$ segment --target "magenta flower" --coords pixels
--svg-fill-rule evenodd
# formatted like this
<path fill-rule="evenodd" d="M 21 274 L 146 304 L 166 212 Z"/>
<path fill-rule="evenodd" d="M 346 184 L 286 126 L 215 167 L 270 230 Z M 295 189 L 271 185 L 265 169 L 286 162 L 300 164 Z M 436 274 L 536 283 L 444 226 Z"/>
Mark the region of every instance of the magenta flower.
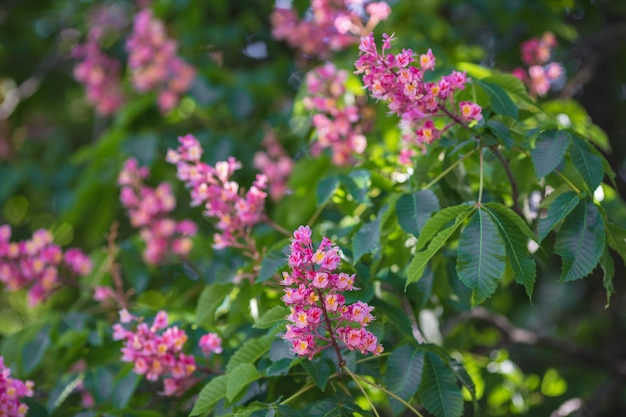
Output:
<path fill-rule="evenodd" d="M 3 357 L 0 355 L 0 416 L 15 417 L 24 417 L 28 410 L 28 406 L 20 401 L 22 397 L 32 397 L 34 385 L 32 381 L 22 381 L 16 378 L 11 378 L 11 369 L 5 366 Z"/>
<path fill-rule="evenodd" d="M 266 151 L 255 152 L 253 164 L 256 168 L 266 176 L 269 187 L 269 194 L 273 201 L 277 201 L 288 192 L 287 180 L 293 169 L 294 162 L 281 145 L 276 138 L 273 132 L 268 131 L 265 136 L 262 143 Z"/>
<path fill-rule="evenodd" d="M 341 261 L 338 248 L 325 236 L 316 250 L 311 243 L 311 229 L 307 226 L 300 226 L 293 234 L 288 263 L 291 269 L 291 273 L 284 272 L 281 284 L 286 287 L 282 299 L 285 304 L 291 307 L 290 313 L 286 318 L 290 323 L 283 338 L 291 343 L 291 351 L 300 356 L 306 356 L 311 359 L 322 350 L 333 347 L 341 364 L 340 349 L 358 350 L 362 353 L 378 355 L 383 351 L 382 345 L 378 344 L 377 338 L 364 328 L 375 319 L 371 312 L 374 308 L 361 301 L 347 306 L 341 292 L 355 290 L 354 284 L 355 276 L 336 271 Z"/>

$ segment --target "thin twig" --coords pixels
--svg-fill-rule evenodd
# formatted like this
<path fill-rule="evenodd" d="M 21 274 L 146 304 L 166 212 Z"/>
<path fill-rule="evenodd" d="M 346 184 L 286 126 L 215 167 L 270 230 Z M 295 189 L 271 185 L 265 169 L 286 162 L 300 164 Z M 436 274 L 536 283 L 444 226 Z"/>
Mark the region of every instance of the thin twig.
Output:
<path fill-rule="evenodd" d="M 522 216 L 522 212 L 518 204 L 519 195 L 518 186 L 508 162 L 500 152 L 494 145 L 491 149 L 494 153 L 501 163 L 508 177 L 511 188 L 513 203 L 513 209 L 518 215 Z"/>

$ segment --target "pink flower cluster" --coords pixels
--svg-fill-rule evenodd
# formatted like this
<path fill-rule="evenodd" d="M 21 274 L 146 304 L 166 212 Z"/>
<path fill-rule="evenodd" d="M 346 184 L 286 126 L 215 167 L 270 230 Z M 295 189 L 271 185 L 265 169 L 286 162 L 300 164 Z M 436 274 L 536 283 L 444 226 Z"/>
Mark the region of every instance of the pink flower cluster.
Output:
<path fill-rule="evenodd" d="M 354 283 L 355 275 L 335 272 L 340 263 L 339 249 L 328 238 L 324 237 L 318 248 L 314 249 L 311 240 L 311 229 L 307 226 L 301 226 L 294 232 L 291 242 L 291 251 L 288 261 L 292 274 L 284 272 L 281 284 L 286 286 L 282 300 L 292 309 L 287 319 L 291 324 L 287 324 L 287 331 L 283 337 L 292 344 L 291 350 L 299 356 L 306 356 L 310 359 L 319 352 L 332 346 L 378 355 L 384 350 L 375 336 L 364 328 L 374 319 L 371 312 L 374 308 L 361 301 L 346 306 L 345 299 L 341 292 L 355 290 Z"/>
<path fill-rule="evenodd" d="M 120 77 L 120 62 L 104 54 L 100 46 L 100 39 L 104 31 L 106 22 L 91 26 L 86 42 L 81 45 L 77 45 L 72 52 L 74 57 L 81 60 L 74 68 L 74 75 L 77 80 L 85 85 L 88 101 L 95 105 L 96 111 L 102 115 L 110 115 L 119 109 L 124 101 L 124 95 L 122 89 Z"/>
<path fill-rule="evenodd" d="M 409 131 L 403 138 L 408 142 L 421 147 L 434 141 L 455 123 L 463 124 L 482 119 L 481 107 L 471 102 L 462 102 L 456 105 L 453 96 L 455 91 L 464 89 L 467 79 L 465 73 L 455 71 L 435 82 L 427 82 L 424 78 L 426 71 L 434 71 L 436 58 L 430 49 L 417 57 L 418 66 L 409 65 L 416 60 L 416 55 L 411 49 L 403 49 L 398 55 L 386 54 L 394 37 L 383 33 L 383 45 L 379 53 L 372 33 L 362 38 L 359 46 L 360 56 L 356 62 L 356 74 L 362 74 L 364 84 L 374 98 L 387 102 L 391 113 L 397 114 L 402 120 L 401 124 Z M 453 120 L 441 129 L 435 127 L 434 117 L 446 117 Z"/>
<path fill-rule="evenodd" d="M 231 179 L 234 172 L 242 166 L 235 158 L 231 157 L 226 161 L 217 162 L 214 167 L 200 161 L 203 151 L 202 147 L 196 138 L 191 134 L 178 138 L 180 145 L 177 150 L 169 149 L 166 160 L 176 165 L 178 178 L 186 183 L 187 187 L 191 189 L 192 205 L 197 206 L 204 204 L 206 216 L 219 219 L 216 228 L 222 232 L 214 235 L 214 248 L 219 249 L 230 247 L 250 249 L 249 240 L 252 227 L 266 218 L 264 206 L 267 195 L 265 191 L 267 184 L 267 176 L 258 174 L 252 186 L 245 192 L 240 188 L 238 183 Z"/>
<path fill-rule="evenodd" d="M 5 366 L 3 357 L 0 355 L 0 416 L 13 417 L 21 417 L 25 416 L 28 410 L 28 406 L 19 400 L 24 397 L 31 397 L 33 394 L 33 381 L 27 381 L 25 382 L 11 377 L 11 369 Z"/>
<path fill-rule="evenodd" d="M 288 178 L 292 171 L 294 163 L 292 159 L 278 141 L 274 133 L 268 130 L 262 142 L 265 151 L 260 151 L 255 153 L 253 163 L 254 167 L 264 174 L 267 178 L 269 190 L 269 194 L 273 201 L 277 201 L 288 192 L 287 182 Z"/>
<path fill-rule="evenodd" d="M 28 287 L 28 294 L 29 304 L 33 306 L 44 300 L 59 285 L 59 269 L 63 263 L 69 272 L 77 275 L 84 276 L 90 273 L 92 268 L 92 261 L 80 250 L 75 248 L 69 249 L 64 253 L 60 247 L 53 244 L 53 238 L 50 232 L 42 229 L 35 231 L 31 239 L 17 242 L 10 242 L 12 232 L 10 225 L 1 225 L 0 230 L 0 280 L 9 290 L 13 291 Z"/>
<path fill-rule="evenodd" d="M 529 66 L 528 71 L 520 67 L 515 68 L 512 73 L 527 85 L 531 94 L 541 96 L 546 95 L 555 82 L 561 78 L 564 72 L 562 66 L 556 62 L 549 62 L 551 58 L 551 50 L 558 44 L 552 32 L 545 32 L 540 39 L 534 38 L 524 42 L 521 46 L 521 55 L 523 63 Z"/>
<path fill-rule="evenodd" d="M 176 202 L 168 183 L 162 182 L 155 189 L 144 185 L 143 181 L 148 175 L 148 167 L 139 167 L 136 159 L 131 158 L 126 161 L 117 181 L 122 186 L 120 196 L 121 202 L 128 211 L 132 226 L 140 229 L 140 233 L 146 245 L 143 255 L 144 259 L 147 263 L 155 265 L 163 262 L 169 253 L 181 256 L 186 256 L 192 248 L 192 242 L 189 236 L 194 236 L 197 231 L 197 226 L 193 221 L 189 220 L 176 221 L 168 217 L 171 212 L 175 207 Z"/>
<path fill-rule="evenodd" d="M 176 326 L 168 327 L 168 314 L 164 311 L 159 311 L 153 321 L 152 326 L 148 326 L 142 319 L 131 314 L 123 308 L 120 312 L 120 322 L 113 325 L 113 340 L 124 340 L 124 345 L 121 350 L 122 354 L 122 362 L 134 363 L 134 372 L 140 375 L 145 375 L 149 381 L 155 381 L 163 378 L 163 395 L 170 396 L 182 394 L 195 382 L 190 378 L 196 369 L 196 362 L 194 356 L 183 354 L 183 347 L 188 338 L 185 332 Z M 123 324 L 136 323 L 134 331 L 127 329 Z"/>
<path fill-rule="evenodd" d="M 275 39 L 284 40 L 291 46 L 299 49 L 304 55 L 328 58 L 332 51 L 340 50 L 356 43 L 362 32 L 366 33 L 370 31 L 381 21 L 386 20 L 392 10 L 386 2 L 370 2 L 364 8 L 365 0 L 312 0 L 310 9 L 304 19 L 299 19 L 296 9 L 277 6 L 271 16 L 272 32 Z M 362 17 L 366 17 L 368 26 L 363 25 Z"/>
<path fill-rule="evenodd" d="M 181 94 L 188 90 L 195 75 L 195 69 L 177 56 L 177 42 L 168 38 L 162 21 L 153 18 L 152 13 L 149 9 L 143 9 L 135 16 L 132 35 L 128 38 L 126 46 L 129 52 L 129 66 L 132 72 L 132 81 L 135 88 L 140 92 L 154 90 L 158 91 L 158 103 L 161 111 L 166 112 L 172 109 L 177 103 Z"/>
<path fill-rule="evenodd" d="M 333 161 L 336 165 L 343 166 L 354 163 L 354 154 L 362 154 L 368 142 L 362 132 L 362 127 L 359 121 L 359 107 L 355 104 L 347 104 L 345 99 L 346 93 L 345 83 L 348 76 L 347 71 L 337 69 L 334 64 L 329 62 L 308 72 L 306 78 L 308 96 L 304 97 L 303 103 L 306 108 L 314 112 L 312 123 L 316 130 L 316 139 L 311 148 L 312 154 L 315 156 L 321 153 L 323 149 L 330 148 Z"/>
<path fill-rule="evenodd" d="M 209 333 L 202 336 L 199 341 L 199 346 L 204 354 L 208 356 L 212 353 L 218 354 L 222 352 L 222 340 L 217 334 L 213 333 Z"/>

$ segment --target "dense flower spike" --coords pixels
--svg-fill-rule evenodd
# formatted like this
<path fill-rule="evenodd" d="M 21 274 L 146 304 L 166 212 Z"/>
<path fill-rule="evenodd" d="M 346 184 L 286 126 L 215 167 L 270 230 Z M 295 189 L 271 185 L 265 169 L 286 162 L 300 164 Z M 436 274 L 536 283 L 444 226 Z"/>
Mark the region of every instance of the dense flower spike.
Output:
<path fill-rule="evenodd" d="M 240 163 L 232 157 L 225 161 L 217 162 L 214 167 L 200 161 L 203 150 L 197 139 L 192 134 L 177 138 L 181 145 L 175 150 L 169 149 L 167 156 L 167 161 L 176 165 L 178 178 L 186 183 L 187 187 L 191 189 L 192 205 L 197 206 L 203 204 L 206 209 L 205 215 L 219 220 L 216 226 L 221 232 L 214 235 L 214 247 L 218 249 L 233 247 L 248 249 L 252 250 L 251 235 L 252 227 L 266 218 L 264 206 L 267 195 L 265 191 L 267 184 L 267 176 L 258 174 L 253 184 L 246 193 L 240 188 L 239 184 L 231 179 L 232 174 L 241 167 Z"/>
<path fill-rule="evenodd" d="M 529 66 L 528 71 L 520 67 L 514 69 L 512 73 L 527 85 L 531 95 L 538 96 L 543 96 L 547 94 L 550 88 L 554 88 L 556 82 L 563 78 L 564 71 L 562 66 L 556 62 L 549 62 L 552 56 L 551 51 L 558 44 L 552 32 L 545 32 L 540 39 L 534 38 L 524 42 L 521 46 L 521 57 L 523 62 Z"/>
<path fill-rule="evenodd" d="M 308 94 L 303 100 L 305 107 L 314 112 L 312 123 L 316 130 L 316 138 L 311 148 L 312 154 L 316 156 L 321 153 L 323 149 L 330 148 L 333 160 L 336 165 L 344 166 L 354 162 L 354 154 L 361 154 L 365 149 L 367 141 L 362 133 L 363 129 L 360 122 L 360 108 L 355 104 L 347 104 L 345 83 L 348 76 L 347 71 L 338 69 L 331 62 L 307 72 L 306 83 Z"/>
<path fill-rule="evenodd" d="M 277 201 L 288 192 L 287 182 L 288 178 L 292 171 L 294 163 L 292 159 L 278 141 L 274 133 L 270 131 L 265 134 L 262 144 L 266 151 L 255 152 L 253 165 L 267 177 L 269 190 L 269 194 L 273 201 Z"/>
<path fill-rule="evenodd" d="M 129 38 L 126 45 L 129 52 L 129 67 L 132 73 L 132 81 L 135 88 L 140 92 L 154 90 L 158 92 L 158 103 L 161 111 L 166 112 L 172 109 L 177 103 L 181 94 L 188 90 L 195 75 L 195 69 L 177 56 L 177 43 L 167 37 L 163 22 L 153 17 L 150 9 L 143 9 L 135 16 L 132 34 Z"/>
<path fill-rule="evenodd" d="M 404 49 L 396 55 L 386 53 L 390 48 L 393 37 L 383 33 L 383 43 L 379 53 L 372 33 L 362 38 L 359 46 L 360 56 L 356 63 L 356 74 L 362 74 L 364 84 L 374 98 L 388 102 L 390 112 L 401 117 L 401 124 L 405 133 L 403 137 L 409 143 L 422 147 L 433 142 L 455 123 L 463 123 L 482 120 L 481 108 L 477 104 L 469 102 L 460 103 L 458 109 L 454 102 L 453 95 L 455 91 L 464 89 L 467 79 L 465 73 L 454 71 L 435 82 L 427 82 L 424 78 L 425 72 L 435 70 L 436 59 L 431 50 L 418 56 L 410 49 Z M 444 128 L 437 128 L 433 120 L 438 117 L 452 119 Z M 417 60 L 418 66 L 410 65 Z"/>
<path fill-rule="evenodd" d="M 64 254 L 61 248 L 53 243 L 52 233 L 42 229 L 35 231 L 31 239 L 18 242 L 10 242 L 11 230 L 10 225 L 1 225 L 0 230 L 0 280 L 8 289 L 12 291 L 28 287 L 28 299 L 31 306 L 36 305 L 50 295 L 60 282 L 60 273 L 59 268 L 64 265 L 67 273 L 74 275 L 84 276 L 90 273 L 92 268 L 92 263 L 88 256 L 78 249 L 68 249 Z"/>
<path fill-rule="evenodd" d="M 119 61 L 104 54 L 100 46 L 100 39 L 106 31 L 114 29 L 123 24 L 111 14 L 117 9 L 112 8 L 108 11 L 104 10 L 96 10 L 93 16 L 86 42 L 75 47 L 73 51 L 73 56 L 81 61 L 74 67 L 74 75 L 77 80 L 85 85 L 88 101 L 95 105 L 97 112 L 102 115 L 110 115 L 119 109 L 125 100 L 121 85 L 120 74 L 121 65 Z"/>
<path fill-rule="evenodd" d="M 301 226 L 294 232 L 291 242 L 291 250 L 288 261 L 292 273 L 284 272 L 281 284 L 286 286 L 282 300 L 292 309 L 287 319 L 291 324 L 287 324 L 287 331 L 283 337 L 291 343 L 291 351 L 300 356 L 306 356 L 310 359 L 323 350 L 332 346 L 337 349 L 346 348 L 350 350 L 358 350 L 364 354 L 380 354 L 383 350 L 376 337 L 364 328 L 374 319 L 371 312 L 374 308 L 361 301 L 348 305 L 341 292 L 355 290 L 354 284 L 355 276 L 336 271 L 340 263 L 339 249 L 325 236 L 316 250 L 311 243 L 311 229 L 307 226 Z"/>
<path fill-rule="evenodd" d="M 168 183 L 162 182 L 154 189 L 144 185 L 143 181 L 148 175 L 147 167 L 139 167 L 136 159 L 132 158 L 126 161 L 117 181 L 122 186 L 120 196 L 121 202 L 128 211 L 131 223 L 135 227 L 140 229 L 140 233 L 146 245 L 143 255 L 145 261 L 150 264 L 160 264 L 166 260 L 167 255 L 172 254 L 183 256 L 187 255 L 192 248 L 192 242 L 189 236 L 194 236 L 198 230 L 196 224 L 190 220 L 176 221 L 168 217 L 175 207 L 176 202 Z"/>
<path fill-rule="evenodd" d="M 347 0 L 312 0 L 310 9 L 306 18 L 299 20 L 296 9 L 277 7 L 270 18 L 273 26 L 272 33 L 275 39 L 284 40 L 291 46 L 297 48 L 305 55 L 328 58 L 332 51 L 340 50 L 357 43 L 359 35 L 370 31 L 381 21 L 386 20 L 392 10 L 386 2 L 374 2 Z M 367 26 L 363 24 L 363 19 L 367 20 Z"/>
<path fill-rule="evenodd" d="M 186 333 L 176 326 L 168 327 L 168 317 L 166 312 L 162 310 L 158 312 L 151 327 L 139 318 L 131 314 L 126 310 L 120 310 L 120 322 L 113 325 L 113 340 L 124 340 L 124 345 L 121 350 L 122 354 L 122 362 L 134 363 L 134 372 L 140 375 L 146 375 L 147 380 L 156 381 L 162 378 L 164 389 L 162 394 L 168 396 L 180 395 L 196 382 L 190 378 L 196 369 L 195 357 L 183 353 L 183 347 L 188 338 Z M 136 323 L 134 330 L 127 329 L 124 324 Z"/>
<path fill-rule="evenodd" d="M 11 369 L 5 366 L 4 362 L 4 358 L 0 355 L 0 416 L 13 417 L 21 417 L 25 416 L 29 406 L 19 401 L 24 397 L 31 397 L 33 394 L 33 387 L 34 385 L 32 381 L 23 381 L 11 377 Z"/>

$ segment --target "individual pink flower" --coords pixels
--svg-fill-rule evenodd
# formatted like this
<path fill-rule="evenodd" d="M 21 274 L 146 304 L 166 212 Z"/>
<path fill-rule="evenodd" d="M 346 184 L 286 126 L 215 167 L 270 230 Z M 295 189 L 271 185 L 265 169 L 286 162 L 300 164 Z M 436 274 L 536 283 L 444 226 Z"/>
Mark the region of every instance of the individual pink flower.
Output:
<path fill-rule="evenodd" d="M 24 381 L 11 377 L 11 369 L 5 366 L 3 357 L 0 355 L 0 416 L 13 417 L 24 417 L 28 410 L 28 406 L 21 402 L 22 398 L 27 397 L 32 397 L 34 385 L 32 381 Z"/>
<path fill-rule="evenodd" d="M 325 236 L 316 250 L 312 244 L 310 227 L 301 225 L 294 233 L 291 242 L 291 250 L 288 260 L 290 272 L 284 272 L 281 284 L 286 286 L 282 300 L 290 309 L 287 319 L 290 323 L 283 338 L 291 343 L 291 351 L 299 356 L 306 356 L 311 359 L 322 350 L 335 346 L 352 350 L 358 350 L 362 353 L 378 355 L 383 351 L 382 345 L 378 344 L 377 337 L 365 329 L 374 318 L 371 312 L 374 308 L 361 301 L 351 304 L 345 304 L 345 298 L 341 292 L 354 290 L 354 275 L 336 271 L 340 262 L 339 249 Z"/>
<path fill-rule="evenodd" d="M 127 42 L 126 46 L 129 53 L 129 59 L 128 64 L 131 71 L 133 85 L 138 92 L 156 91 L 158 95 L 158 103 L 160 110 L 164 113 L 172 109 L 178 102 L 181 94 L 188 90 L 195 76 L 195 69 L 177 56 L 177 42 L 167 37 L 163 22 L 153 17 L 151 10 L 143 9 L 134 17 L 133 31 Z"/>
<path fill-rule="evenodd" d="M 166 311 L 159 311 L 150 327 L 139 318 L 130 314 L 124 309 L 120 313 L 120 322 L 114 325 L 113 340 L 123 340 L 122 355 L 122 361 L 134 364 L 134 372 L 140 375 L 145 375 L 149 381 L 156 381 L 162 378 L 164 389 L 162 394 L 168 396 L 181 395 L 195 383 L 191 377 L 196 369 L 196 365 L 194 356 L 184 354 L 182 350 L 187 338 L 187 334 L 176 326 L 168 327 L 168 317 Z M 129 329 L 124 326 L 135 322 L 134 329 Z"/>
<path fill-rule="evenodd" d="M 528 70 L 517 67 L 511 73 L 526 84 L 529 89 L 530 94 L 534 96 L 544 96 L 555 86 L 557 81 L 563 78 L 564 72 L 563 68 L 558 62 L 549 62 L 552 57 L 551 51 L 557 44 L 556 39 L 551 32 L 545 32 L 540 39 L 534 38 L 524 42 L 521 46 L 521 58 L 524 63 L 529 66 Z"/>
<path fill-rule="evenodd" d="M 218 354 L 222 352 L 222 341 L 220 337 L 215 333 L 209 333 L 202 336 L 199 341 L 199 345 L 203 353 L 208 356 L 209 354 L 214 353 Z"/>
<path fill-rule="evenodd" d="M 204 214 L 208 217 L 218 219 L 216 227 L 220 232 L 215 234 L 213 246 L 217 249 L 233 247 L 255 251 L 253 240 L 251 236 L 252 228 L 257 224 L 266 219 L 265 208 L 267 177 L 259 173 L 251 186 L 246 192 L 231 178 L 235 171 L 241 168 L 239 161 L 232 157 L 225 161 L 219 161 L 213 167 L 199 160 L 202 153 L 202 147 L 193 135 L 188 135 L 178 138 L 180 145 L 177 149 L 168 151 L 166 160 L 171 163 L 176 164 L 178 177 L 191 191 L 192 206 L 204 205 L 205 210 Z"/>
<path fill-rule="evenodd" d="M 124 167 L 119 175 L 118 182 L 122 187 L 120 193 L 120 199 L 123 205 L 128 211 L 131 225 L 139 229 L 140 234 L 146 245 L 142 256 L 146 262 L 153 265 L 165 262 L 168 256 L 172 254 L 184 257 L 189 254 L 193 245 L 191 239 L 197 232 L 196 224 L 190 220 L 175 221 L 169 217 L 177 202 L 171 191 L 171 187 L 168 183 L 162 182 L 154 189 L 143 184 L 148 175 L 148 168 L 139 166 L 136 159 L 130 158 L 125 162 Z"/>

